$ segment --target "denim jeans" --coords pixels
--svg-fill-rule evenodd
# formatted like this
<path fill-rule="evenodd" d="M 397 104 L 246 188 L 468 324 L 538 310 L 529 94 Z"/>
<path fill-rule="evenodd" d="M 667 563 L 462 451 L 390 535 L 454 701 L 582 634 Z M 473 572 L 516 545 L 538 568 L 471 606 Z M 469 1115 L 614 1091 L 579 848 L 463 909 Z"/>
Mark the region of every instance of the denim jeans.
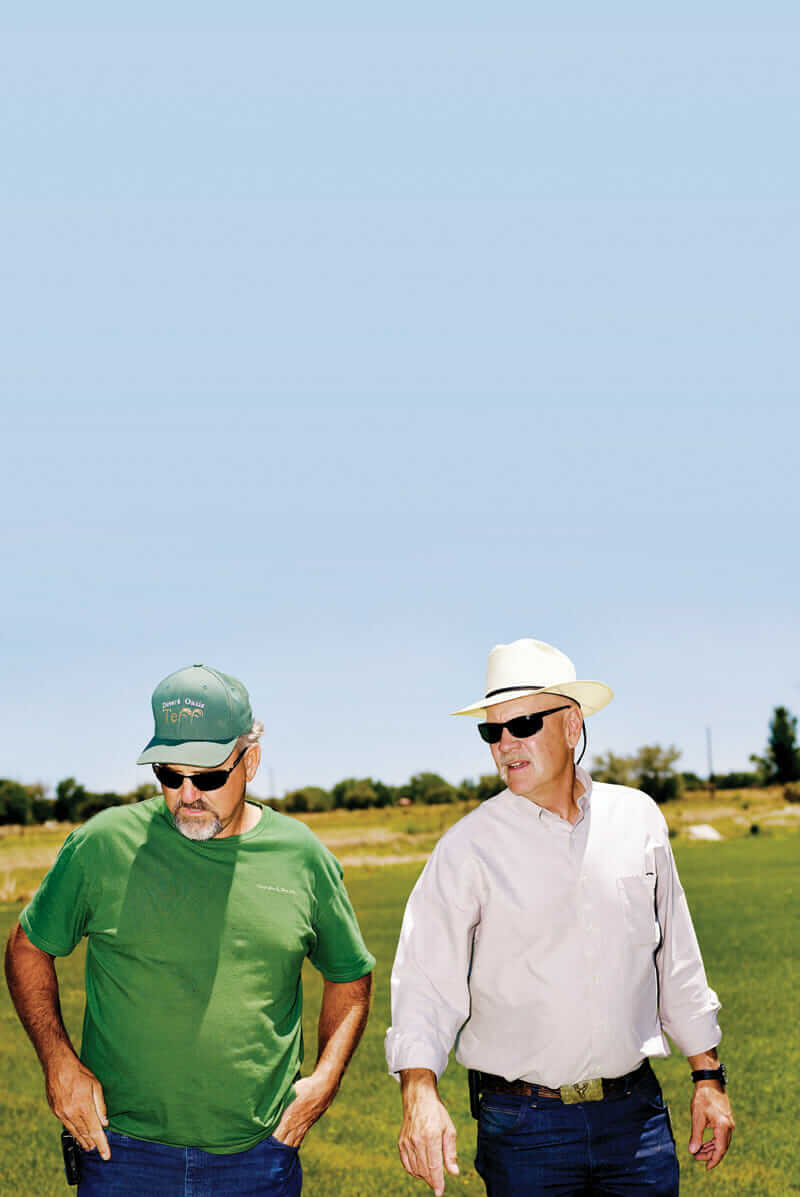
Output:
<path fill-rule="evenodd" d="M 104 1162 L 96 1151 L 82 1153 L 82 1171 L 77 1197 L 213 1197 L 299 1197 L 302 1184 L 302 1172 L 298 1151 L 270 1137 L 246 1151 L 224 1155 L 210 1153 L 196 1147 L 174 1147 L 133 1138 L 110 1130 L 107 1134 L 112 1158 Z"/>
<path fill-rule="evenodd" d="M 557 1099 L 486 1093 L 481 1097 L 476 1168 L 484 1181 L 488 1197 L 532 1197 L 542 1193 L 562 1197 L 589 1195 L 600 1197 L 638 1197 L 643 1194 L 661 1197 L 675 1197 L 678 1193 L 678 1164 L 669 1117 L 655 1074 L 648 1068 L 623 1093 L 606 1097 L 603 1101 L 564 1104 Z"/>

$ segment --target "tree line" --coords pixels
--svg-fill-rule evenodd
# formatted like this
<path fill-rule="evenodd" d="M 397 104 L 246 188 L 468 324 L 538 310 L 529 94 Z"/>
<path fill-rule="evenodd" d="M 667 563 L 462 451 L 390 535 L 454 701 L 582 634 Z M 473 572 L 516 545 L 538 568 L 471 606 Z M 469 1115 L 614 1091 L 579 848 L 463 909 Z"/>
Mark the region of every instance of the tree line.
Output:
<path fill-rule="evenodd" d="M 784 706 L 774 708 L 764 755 L 751 754 L 752 771 L 716 774 L 709 780 L 676 768 L 681 754 L 675 746 L 645 745 L 629 757 L 609 752 L 596 755 L 590 772 L 595 780 L 631 786 L 643 790 L 660 803 L 679 797 L 684 792 L 708 787 L 710 781 L 717 789 L 738 789 L 778 784 L 787 786 L 786 797 L 800 802 L 800 750 L 797 741 L 797 718 Z M 341 809 L 352 810 L 403 804 L 434 804 L 483 801 L 505 788 L 497 774 L 488 774 L 453 785 L 434 772 L 419 772 L 402 785 L 393 786 L 369 777 L 343 779 L 328 790 L 312 785 L 290 791 L 281 798 L 271 797 L 264 801 L 276 809 L 296 813 Z M 61 780 L 50 797 L 40 783 L 28 784 L 0 778 L 0 824 L 30 825 L 51 820 L 62 822 L 82 822 L 106 807 L 138 802 L 153 797 L 161 791 L 151 783 L 144 783 L 129 793 L 91 792 L 71 777 Z"/>

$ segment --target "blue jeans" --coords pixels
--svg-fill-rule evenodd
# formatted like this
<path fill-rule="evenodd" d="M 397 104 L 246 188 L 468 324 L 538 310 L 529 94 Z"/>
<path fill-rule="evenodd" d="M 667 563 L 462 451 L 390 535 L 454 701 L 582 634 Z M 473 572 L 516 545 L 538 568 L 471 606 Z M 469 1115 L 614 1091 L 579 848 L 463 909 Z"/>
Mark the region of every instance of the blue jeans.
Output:
<path fill-rule="evenodd" d="M 488 1197 L 532 1197 L 539 1194 L 567 1197 L 581 1195 L 631 1197 L 647 1194 L 656 1197 L 676 1197 L 679 1191 L 678 1164 L 669 1117 L 656 1076 L 649 1067 L 624 1092 L 598 1101 L 565 1105 L 557 1099 L 486 1093 L 481 1097 L 476 1168 L 484 1181 Z"/>
<path fill-rule="evenodd" d="M 133 1138 L 110 1130 L 107 1134 L 112 1158 L 104 1162 L 96 1151 L 82 1153 L 82 1172 L 78 1190 L 79 1197 L 299 1197 L 302 1184 L 302 1172 L 298 1151 L 270 1137 L 246 1151 L 224 1155 L 210 1153 L 196 1147 L 174 1147 Z"/>

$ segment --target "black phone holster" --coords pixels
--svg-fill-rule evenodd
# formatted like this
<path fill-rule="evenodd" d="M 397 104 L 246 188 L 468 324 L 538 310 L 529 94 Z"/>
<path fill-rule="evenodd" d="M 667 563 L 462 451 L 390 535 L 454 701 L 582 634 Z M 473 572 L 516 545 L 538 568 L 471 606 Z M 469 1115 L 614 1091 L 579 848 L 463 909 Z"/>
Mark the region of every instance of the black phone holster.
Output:
<path fill-rule="evenodd" d="M 81 1149 L 77 1141 L 68 1130 L 62 1129 L 61 1137 L 62 1152 L 67 1183 L 72 1186 L 79 1184 L 81 1172 Z"/>

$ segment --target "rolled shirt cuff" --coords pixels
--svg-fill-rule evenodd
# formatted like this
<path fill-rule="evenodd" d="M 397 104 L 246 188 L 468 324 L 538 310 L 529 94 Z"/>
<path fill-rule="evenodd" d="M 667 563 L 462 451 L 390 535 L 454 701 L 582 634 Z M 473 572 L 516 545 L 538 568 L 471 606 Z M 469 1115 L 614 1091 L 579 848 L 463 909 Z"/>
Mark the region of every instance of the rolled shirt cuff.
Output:
<path fill-rule="evenodd" d="M 696 1055 L 715 1047 L 721 1042 L 722 1034 L 715 1011 L 694 1019 L 691 1023 L 682 1025 L 678 1030 L 666 1024 L 665 1029 L 670 1037 L 684 1056 L 688 1057 Z"/>
<path fill-rule="evenodd" d="M 448 1054 L 439 1043 L 432 1042 L 416 1033 L 400 1031 L 390 1026 L 385 1037 L 385 1049 L 388 1071 L 399 1081 L 398 1073 L 406 1069 L 415 1068 L 424 1068 L 432 1070 L 438 1080 L 447 1066 Z"/>

